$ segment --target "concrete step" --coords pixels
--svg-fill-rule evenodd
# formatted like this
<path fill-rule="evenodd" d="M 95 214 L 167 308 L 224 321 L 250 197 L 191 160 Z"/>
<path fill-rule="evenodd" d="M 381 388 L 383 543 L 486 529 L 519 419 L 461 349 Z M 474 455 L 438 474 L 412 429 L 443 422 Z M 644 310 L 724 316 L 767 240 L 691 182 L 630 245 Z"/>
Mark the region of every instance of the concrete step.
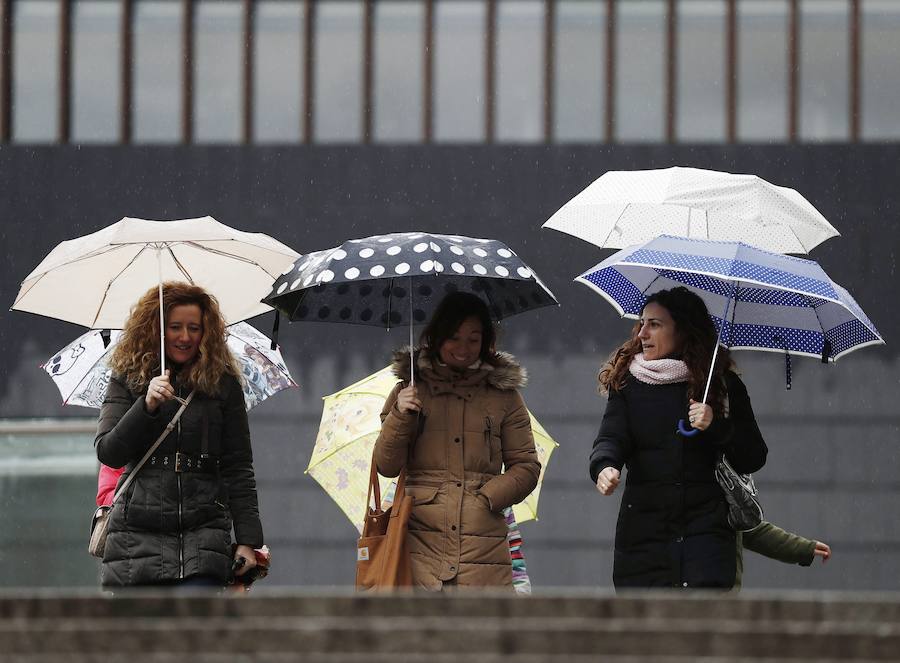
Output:
<path fill-rule="evenodd" d="M 152 591 L 127 593 L 114 597 L 98 593 L 0 592 L 0 620 L 43 618 L 115 618 L 139 615 L 144 617 L 195 616 L 215 617 L 272 616 L 323 617 L 337 615 L 352 617 L 387 616 L 489 617 L 562 617 L 658 619 L 677 618 L 689 620 L 715 618 L 752 621 L 768 620 L 900 623 L 900 596 L 888 594 L 806 593 L 731 594 L 713 593 L 647 592 L 618 595 L 602 592 L 533 596 L 525 599 L 504 594 L 460 593 L 451 595 L 411 594 L 378 595 L 349 593 L 317 594 L 306 592 L 256 592 L 252 594 L 219 596 L 201 592 L 180 594 Z"/>
<path fill-rule="evenodd" d="M 484 595 L 335 596 L 291 595 L 228 597 L 145 594 L 116 599 L 104 596 L 21 595 L 0 597 L 0 649 L 3 661 L 78 663 L 114 653 L 132 663 L 177 656 L 194 661 L 284 660 L 302 654 L 303 660 L 436 661 L 473 657 L 483 661 L 511 655 L 526 662 L 566 658 L 568 663 L 601 657 L 606 661 L 653 659 L 673 661 L 861 660 L 880 661 L 900 659 L 900 623 L 897 606 L 888 596 L 752 597 L 682 594 L 611 596 L 540 596 L 529 599 Z"/>

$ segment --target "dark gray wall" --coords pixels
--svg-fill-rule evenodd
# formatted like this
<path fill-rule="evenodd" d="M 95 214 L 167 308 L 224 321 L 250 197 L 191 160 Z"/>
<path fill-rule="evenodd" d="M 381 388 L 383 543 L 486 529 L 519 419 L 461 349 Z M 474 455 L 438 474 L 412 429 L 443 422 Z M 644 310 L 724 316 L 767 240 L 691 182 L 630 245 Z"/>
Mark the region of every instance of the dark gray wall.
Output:
<path fill-rule="evenodd" d="M 152 147 L 0 147 L 0 228 L 6 260 L 1 264 L 0 299 L 10 305 L 23 278 L 57 242 L 97 230 L 127 215 L 160 219 L 210 215 L 231 226 L 270 234 L 302 252 L 329 247 L 349 237 L 416 229 L 495 237 L 508 242 L 544 279 L 562 304 L 505 321 L 501 342 L 528 366 L 533 380 L 524 394 L 532 410 L 561 445 L 551 462 L 542 495 L 540 521 L 523 525 L 526 552 L 534 585 L 609 585 L 612 541 L 618 498 L 601 498 L 587 479 L 586 458 L 604 407 L 595 390 L 595 371 L 604 357 L 630 329 L 603 300 L 570 280 L 609 253 L 540 226 L 559 206 L 606 170 L 689 166 L 753 173 L 804 193 L 844 235 L 814 250 L 812 257 L 854 294 L 890 345 L 860 351 L 829 367 L 811 360 L 794 360 L 794 390 L 785 391 L 781 356 L 744 352 L 737 356 L 771 450 L 767 467 L 757 476 L 769 520 L 833 545 L 835 557 L 825 568 L 799 569 L 748 556 L 745 586 L 900 589 L 900 520 L 893 517 L 900 505 L 900 413 L 897 406 L 900 367 L 892 340 L 900 339 L 900 313 L 896 307 L 898 232 L 896 170 L 900 147 L 893 145 L 743 146 L 664 146 Z M 354 530 L 311 478 L 303 475 L 321 414 L 321 397 L 385 365 L 391 348 L 404 343 L 404 332 L 297 322 L 282 328 L 280 342 L 302 390 L 278 395 L 250 413 L 264 521 L 276 562 L 270 584 L 350 584 L 353 572 Z M 47 480 L 0 477 L 0 557 L 13 566 L 0 584 L 92 584 L 96 570 L 84 551 L 86 523 L 93 497 L 89 481 L 72 481 L 66 498 L 45 499 Z M 81 330 L 72 325 L 17 312 L 0 314 L 0 337 L 6 360 L 0 369 L 0 417 L 90 415 L 83 409 L 62 408 L 52 383 L 36 366 Z M 65 573 L 54 573 L 26 559 L 43 543 L 56 551 Z M 39 525 L 26 524 L 24 513 L 43 511 Z M 264 316 L 254 322 L 268 333 L 272 318 Z"/>

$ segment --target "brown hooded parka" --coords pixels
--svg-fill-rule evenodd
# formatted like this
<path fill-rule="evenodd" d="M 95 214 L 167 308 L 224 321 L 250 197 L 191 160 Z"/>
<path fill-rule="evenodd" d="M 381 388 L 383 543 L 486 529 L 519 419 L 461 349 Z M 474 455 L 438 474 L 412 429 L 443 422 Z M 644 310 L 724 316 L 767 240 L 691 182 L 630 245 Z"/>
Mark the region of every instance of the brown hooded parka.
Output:
<path fill-rule="evenodd" d="M 393 371 L 401 380 L 388 397 L 382 413 L 382 429 L 375 446 L 375 462 L 381 475 L 396 476 L 407 465 L 407 494 L 414 498 L 408 538 L 415 586 L 438 590 L 445 584 L 465 586 L 512 586 L 510 557 L 503 509 L 523 500 L 536 487 L 540 471 L 528 412 L 518 389 L 526 383 L 526 371 L 507 353 L 498 353 L 476 368 L 457 371 L 434 360 L 424 351 L 416 353 L 416 384 L 422 405 L 422 414 L 400 412 L 396 406 L 398 392 L 409 383 L 410 357 L 408 348 L 395 353 Z"/>

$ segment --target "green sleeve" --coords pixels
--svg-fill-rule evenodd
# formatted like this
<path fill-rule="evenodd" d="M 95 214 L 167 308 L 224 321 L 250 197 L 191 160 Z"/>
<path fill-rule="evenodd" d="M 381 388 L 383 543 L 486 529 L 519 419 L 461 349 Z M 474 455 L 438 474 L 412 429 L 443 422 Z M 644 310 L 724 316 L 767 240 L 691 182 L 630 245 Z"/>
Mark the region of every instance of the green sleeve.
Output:
<path fill-rule="evenodd" d="M 754 529 L 744 532 L 742 539 L 743 547 L 754 552 L 781 562 L 799 564 L 803 566 L 809 566 L 814 559 L 815 541 L 800 536 L 786 531 L 768 522 L 764 521 Z"/>

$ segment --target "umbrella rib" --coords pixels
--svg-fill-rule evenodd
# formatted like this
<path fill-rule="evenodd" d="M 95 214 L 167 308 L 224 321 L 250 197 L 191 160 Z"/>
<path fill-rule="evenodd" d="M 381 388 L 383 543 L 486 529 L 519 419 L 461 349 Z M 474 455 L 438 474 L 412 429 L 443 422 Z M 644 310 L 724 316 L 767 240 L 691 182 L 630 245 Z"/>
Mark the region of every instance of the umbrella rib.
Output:
<path fill-rule="evenodd" d="M 175 255 L 170 244 L 166 244 L 165 247 L 170 254 L 174 262 L 178 268 L 188 281 L 193 285 L 195 285 L 195 282 L 186 269 L 183 265 Z"/>
<path fill-rule="evenodd" d="M 626 203 L 622 210 L 610 228 L 608 232 L 606 237 L 603 242 L 600 246 L 605 247 L 613 231 L 617 227 L 619 222 L 626 212 L 631 205 L 631 203 Z"/>
<path fill-rule="evenodd" d="M 209 252 L 221 256 L 226 257 L 259 267 L 263 271 L 271 276 L 277 276 L 271 273 L 256 261 L 238 254 L 232 253 L 211 247 L 192 241 L 185 241 L 187 242 L 182 242 L 200 250 Z M 236 241 L 234 240 L 221 240 L 224 241 Z"/>
<path fill-rule="evenodd" d="M 119 245 L 107 245 L 90 252 L 54 266 L 45 271 L 44 274 L 57 269 L 82 261 L 97 257 L 109 252 L 115 251 L 121 248 Z"/>
<path fill-rule="evenodd" d="M 100 303 L 97 308 L 92 322 L 90 326 L 92 328 L 95 326 L 110 289 L 115 280 L 125 272 L 129 268 L 133 265 L 138 258 L 147 248 L 147 243 L 141 247 L 141 248 L 122 269 L 119 273 L 109 280 L 105 289 Z"/>
<path fill-rule="evenodd" d="M 332 450 L 327 454 L 318 459 L 315 466 L 307 466 L 307 472 L 312 469 L 313 469 L 347 447 L 363 439 L 377 433 L 376 433 L 374 431 L 362 434 L 348 441 L 336 448 Z"/>

